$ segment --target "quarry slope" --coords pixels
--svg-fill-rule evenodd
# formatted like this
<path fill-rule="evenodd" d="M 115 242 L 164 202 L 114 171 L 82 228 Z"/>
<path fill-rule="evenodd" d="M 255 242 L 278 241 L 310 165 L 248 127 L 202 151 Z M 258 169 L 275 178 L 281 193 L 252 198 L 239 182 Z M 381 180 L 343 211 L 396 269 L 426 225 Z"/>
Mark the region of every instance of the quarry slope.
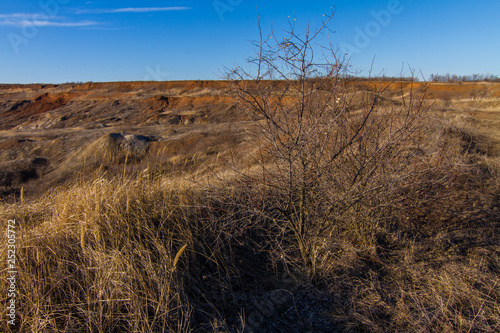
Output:
<path fill-rule="evenodd" d="M 231 91 L 229 83 L 224 81 L 172 81 L 168 82 L 128 82 L 44 84 L 32 84 L 26 85 L 6 84 L 0 85 L 0 199 L 19 196 L 22 188 L 25 195 L 35 194 L 56 184 L 62 184 L 84 168 L 96 168 L 127 162 L 129 157 L 136 161 L 152 155 L 164 155 L 169 159 L 196 154 L 212 154 L 227 150 L 230 144 L 241 142 L 249 125 L 248 119 L 238 108 L 237 100 Z M 430 85 L 429 94 L 436 102 L 436 109 L 444 112 L 471 115 L 481 120 L 489 127 L 497 127 L 500 95 L 500 83 L 467 83 L 457 84 L 435 83 Z M 356 80 L 350 83 L 355 90 L 373 88 L 381 83 Z M 399 89 L 408 89 L 410 82 L 400 82 L 389 87 L 395 91 L 394 97 L 399 94 Z M 140 149 L 141 153 L 128 155 Z M 138 148 L 133 145 L 143 145 Z"/>

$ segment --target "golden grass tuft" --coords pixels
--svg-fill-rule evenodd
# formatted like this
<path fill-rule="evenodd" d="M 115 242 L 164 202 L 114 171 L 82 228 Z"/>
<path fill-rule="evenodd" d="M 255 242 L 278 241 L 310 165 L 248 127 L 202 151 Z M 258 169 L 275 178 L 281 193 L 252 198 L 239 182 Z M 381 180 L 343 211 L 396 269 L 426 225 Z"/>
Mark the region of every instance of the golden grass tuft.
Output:
<path fill-rule="evenodd" d="M 31 208 L 45 212 L 40 216 L 24 216 L 22 206 L 2 213 L 2 217 L 11 216 L 19 220 L 22 228 L 18 233 L 18 284 L 20 327 L 22 331 L 48 332 L 53 331 L 143 331 L 170 330 L 183 325 L 184 315 L 190 311 L 181 304 L 182 289 L 174 269 L 180 265 L 182 254 L 193 240 L 191 234 L 191 219 L 197 214 L 188 208 L 196 197 L 188 186 L 172 180 L 167 188 L 160 182 L 145 182 L 139 178 L 135 180 L 114 179 L 110 180 L 100 177 L 89 183 L 79 183 L 59 190 L 33 204 Z"/>

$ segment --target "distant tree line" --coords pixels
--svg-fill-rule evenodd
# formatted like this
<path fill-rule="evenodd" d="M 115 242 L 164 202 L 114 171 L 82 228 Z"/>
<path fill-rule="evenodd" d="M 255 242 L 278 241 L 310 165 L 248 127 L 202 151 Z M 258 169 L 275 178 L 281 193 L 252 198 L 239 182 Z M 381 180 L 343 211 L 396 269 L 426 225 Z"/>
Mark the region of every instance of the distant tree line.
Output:
<path fill-rule="evenodd" d="M 500 82 L 500 77 L 492 74 L 482 74 L 462 75 L 450 74 L 448 73 L 443 75 L 437 74 L 432 74 L 428 77 L 430 82 Z M 343 77 L 346 79 L 358 81 L 377 81 L 381 80 L 386 81 L 420 81 L 418 76 L 410 77 L 397 77 L 387 76 L 369 77 L 356 75 L 346 74 Z"/>
<path fill-rule="evenodd" d="M 414 77 L 408 76 L 400 76 L 400 77 L 381 75 L 383 76 L 369 76 L 371 77 L 365 76 L 354 75 L 348 74 L 343 74 L 342 77 L 349 80 L 354 81 L 381 81 L 379 80 L 386 81 L 412 81 L 416 82 L 420 81 L 419 77 L 415 76 Z"/>
<path fill-rule="evenodd" d="M 500 82 L 500 78 L 498 76 L 490 74 L 478 74 L 466 75 L 460 76 L 462 75 L 450 74 L 448 73 L 443 75 L 435 74 L 431 74 L 428 81 L 435 82 Z"/>

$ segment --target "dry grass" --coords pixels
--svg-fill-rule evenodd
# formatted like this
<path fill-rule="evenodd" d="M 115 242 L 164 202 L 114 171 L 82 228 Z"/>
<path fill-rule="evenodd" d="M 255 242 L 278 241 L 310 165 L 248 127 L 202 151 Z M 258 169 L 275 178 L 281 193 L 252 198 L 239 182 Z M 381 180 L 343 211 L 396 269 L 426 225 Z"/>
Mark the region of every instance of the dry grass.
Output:
<path fill-rule="evenodd" d="M 197 210 L 187 208 L 194 198 L 189 189 L 181 183 L 164 186 L 160 183 L 145 183 L 141 180 L 110 180 L 100 177 L 89 183 L 82 183 L 58 191 L 47 198 L 29 205 L 17 207 L 14 211 L 4 213 L 20 222 L 21 228 L 18 233 L 18 282 L 20 325 L 22 331 L 153 331 L 186 327 L 185 316 L 191 310 L 183 305 L 182 285 L 179 281 L 176 270 L 183 258 L 176 257 L 176 253 L 186 245 L 192 247 L 191 223 Z"/>
<path fill-rule="evenodd" d="M 188 136 L 176 146 L 157 146 L 152 151 L 155 158 L 146 158 L 141 164 L 116 167 L 117 172 L 99 173 L 57 188 L 37 199 L 0 206 L 0 226 L 6 228 L 7 220 L 14 218 L 22 225 L 17 231 L 17 329 L 24 332 L 307 332 L 498 332 L 500 328 L 500 269 L 498 148 L 494 132 L 485 131 L 469 119 L 451 117 L 440 121 L 433 118 L 422 134 L 418 167 L 426 165 L 426 178 L 408 178 L 392 193 L 380 193 L 391 205 L 374 211 L 375 201 L 358 205 L 341 214 L 333 233 L 321 235 L 324 240 L 318 252 L 318 274 L 311 280 L 301 265 L 296 244 L 272 221 L 257 213 L 262 201 L 261 184 L 244 182 L 233 169 L 224 168 L 220 162 L 231 159 L 226 143 L 231 137 L 208 138 L 198 134 Z M 0 309 L 0 330 L 7 332 L 6 307 Z M 7 257 L 6 237 L 1 237 L 0 256 Z M 244 167 L 256 171 L 259 166 L 247 160 Z M 3 265 L 0 279 L 5 280 L 6 271 Z M 140 170 L 149 163 L 148 173 Z M 8 300 L 3 292 L 2 305 Z"/>

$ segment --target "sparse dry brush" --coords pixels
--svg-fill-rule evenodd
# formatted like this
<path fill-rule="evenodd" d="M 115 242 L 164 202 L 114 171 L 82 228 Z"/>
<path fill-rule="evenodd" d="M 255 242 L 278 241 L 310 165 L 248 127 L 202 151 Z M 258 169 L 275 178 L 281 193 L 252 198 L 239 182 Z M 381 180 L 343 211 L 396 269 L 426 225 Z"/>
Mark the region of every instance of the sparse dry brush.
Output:
<path fill-rule="evenodd" d="M 258 166 L 251 169 L 239 167 L 237 159 L 231 163 L 239 173 L 241 186 L 254 195 L 248 206 L 255 212 L 254 217 L 268 222 L 270 231 L 268 239 L 276 265 L 286 271 L 303 271 L 308 282 L 330 284 L 333 295 L 340 298 L 339 309 L 332 310 L 349 330 L 386 331 L 390 326 L 392 330 L 427 331 L 476 329 L 493 331 L 498 327 L 497 302 L 489 295 L 498 291 L 496 270 L 490 271 L 483 285 L 491 284 L 491 289 L 478 290 L 468 282 L 462 291 L 472 298 L 468 302 L 466 297 L 450 305 L 456 294 L 448 294 L 448 303 L 434 304 L 431 299 L 444 297 L 436 284 L 446 276 L 453 280 L 451 271 L 434 270 L 428 279 L 422 271 L 411 269 L 412 262 L 385 262 L 413 247 L 411 241 L 434 242 L 431 237 L 442 230 L 468 229 L 462 224 L 479 218 L 472 216 L 492 204 L 482 192 L 491 174 L 471 159 L 473 142 L 460 130 L 446 127 L 445 122 L 430 113 L 431 107 L 424 85 L 407 82 L 398 90 L 398 82 L 373 84 L 354 90 L 346 79 L 349 68 L 348 63 L 331 47 L 319 47 L 315 42 L 323 37 L 330 17 L 318 30 L 297 34 L 293 20 L 284 36 L 272 34 L 256 43 L 257 55 L 250 59 L 254 71 L 239 67 L 227 72 L 242 107 L 257 128 L 254 141 L 259 148 L 248 157 Z M 392 288 L 404 295 L 408 287 L 405 280 L 379 285 L 387 274 L 390 280 L 400 278 L 398 269 L 423 279 L 411 288 L 418 288 L 404 317 L 398 310 L 405 298 L 392 297 Z M 489 320 L 477 322 L 489 301 Z M 403 323 L 406 319 L 415 323 L 415 315 L 428 318 L 414 326 Z M 453 269 L 470 271 L 470 267 L 457 264 Z M 498 268 L 497 255 L 491 265 Z M 438 255 L 428 261 L 445 259 Z M 436 294 L 423 292 L 428 287 Z M 460 280 L 471 278 L 462 274 Z M 448 280 L 449 285 L 459 282 Z M 348 310 L 341 307 L 349 303 Z M 342 296 L 347 289 L 347 299 Z"/>
<path fill-rule="evenodd" d="M 257 43 L 257 56 L 249 61 L 256 67 L 253 73 L 239 67 L 229 72 L 228 78 L 232 80 L 241 105 L 258 129 L 255 140 L 260 149 L 251 157 L 260 167 L 251 172 L 241 171 L 241 176 L 262 192 L 259 214 L 271 220 L 292 240 L 280 255 L 299 258 L 310 277 L 315 277 L 319 265 L 335 246 L 337 239 L 349 238 L 362 249 L 373 247 L 378 229 L 396 221 L 403 210 L 409 211 L 408 205 L 420 207 L 429 200 L 436 202 L 439 188 L 455 182 L 453 169 L 461 168 L 459 155 L 442 140 L 447 140 L 430 129 L 429 106 L 424 85 L 406 84 L 394 98 L 398 83 L 372 84 L 362 90 L 354 89 L 345 78 L 349 70 L 348 63 L 332 48 L 319 47 L 316 43 L 327 30 L 328 19 L 318 30 L 298 34 L 295 30 L 294 21 L 290 21 L 290 29 L 284 37 L 273 34 Z M 281 235 L 275 242 L 283 242 Z M 412 219 L 419 216 L 412 212 Z M 431 141 L 429 135 L 436 136 Z"/>

